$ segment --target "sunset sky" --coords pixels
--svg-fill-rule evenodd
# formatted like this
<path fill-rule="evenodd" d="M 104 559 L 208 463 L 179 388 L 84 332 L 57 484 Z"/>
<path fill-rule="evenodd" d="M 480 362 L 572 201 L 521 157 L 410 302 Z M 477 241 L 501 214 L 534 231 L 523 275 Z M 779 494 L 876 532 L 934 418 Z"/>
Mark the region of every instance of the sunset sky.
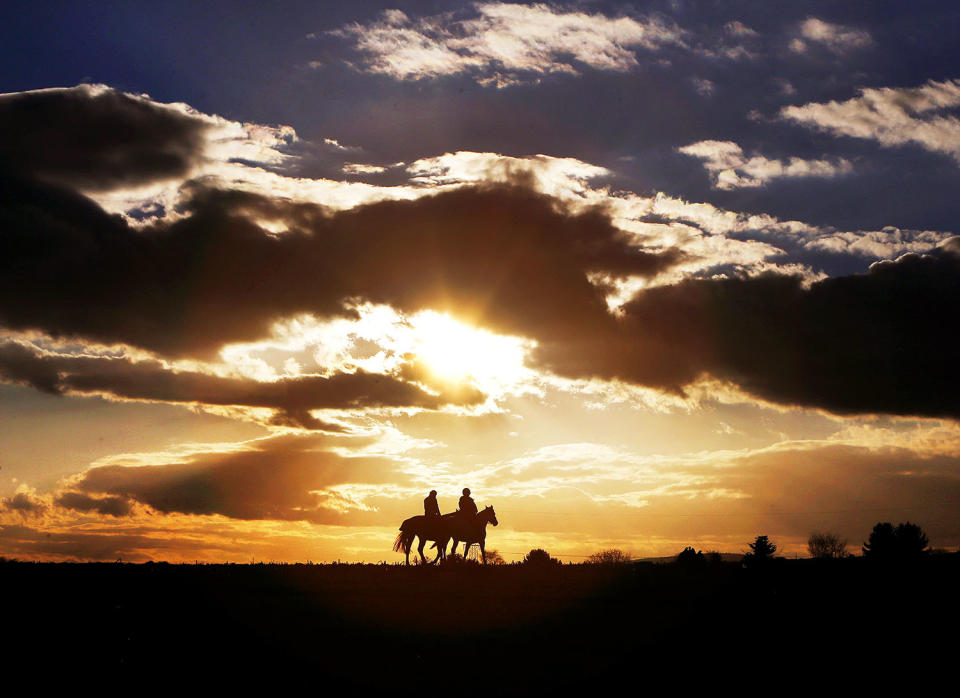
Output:
<path fill-rule="evenodd" d="M 499 515 L 487 543 L 512 561 L 538 546 L 570 562 L 607 547 L 640 557 L 676 554 L 685 547 L 740 553 L 760 533 L 801 557 L 812 531 L 837 532 L 857 552 L 876 521 L 919 523 L 938 549 L 960 546 L 960 51 L 960 7 L 955 2 L 362 2 L 229 2 L 15 3 L 0 19 L 0 556 L 37 560 L 401 561 L 391 549 L 398 525 L 436 488 L 443 511 L 452 511 L 464 486 Z"/>

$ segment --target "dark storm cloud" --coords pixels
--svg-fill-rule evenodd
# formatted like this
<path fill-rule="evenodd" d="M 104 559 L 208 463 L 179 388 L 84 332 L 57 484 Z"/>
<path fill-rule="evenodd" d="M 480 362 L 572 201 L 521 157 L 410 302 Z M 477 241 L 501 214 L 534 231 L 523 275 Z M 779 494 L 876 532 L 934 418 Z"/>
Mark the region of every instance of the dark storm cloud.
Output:
<path fill-rule="evenodd" d="M 383 302 L 408 313 L 427 308 L 454 313 L 494 330 L 534 338 L 539 344 L 537 360 L 564 376 L 604 376 L 675 391 L 704 375 L 713 375 L 775 402 L 822 407 L 831 411 L 957 416 L 957 372 L 949 362 L 929 362 L 955 339 L 958 268 L 954 242 L 925 257 L 909 256 L 861 275 L 829 279 L 805 288 L 799 278 L 771 274 L 752 278 L 694 279 L 643 291 L 615 317 L 606 310 L 605 288 L 590 277 L 654 277 L 686 260 L 680 250 L 644 251 L 600 209 L 579 210 L 518 184 L 467 187 L 414 200 L 372 203 L 341 211 L 244 192 L 185 186 L 180 219 L 137 229 L 68 188 L 36 181 L 38 175 L 83 171 L 104 182 L 100 163 L 66 152 L 61 170 L 53 150 L 41 158 L 43 173 L 12 157 L 31 179 L 0 172 L 0 323 L 10 328 L 142 347 L 166 356 L 211 356 L 226 343 L 264 337 L 275 320 L 306 312 L 322 317 L 350 315 L 353 301 Z M 362 374 L 261 383 L 164 370 L 159 364 L 69 358 L 24 357 L 7 345 L 6 377 L 49 391 L 106 392 L 122 398 L 273 407 L 276 422 L 309 425 L 313 408 L 397 405 L 435 407 L 442 401 L 401 380 Z M 34 93 L 34 99 L 74 99 L 109 124 L 143 110 L 144 120 L 189 117 L 116 92 Z M 117 175 L 130 182 L 139 168 L 146 179 L 161 175 L 151 158 L 118 156 Z M 193 153 L 193 141 L 171 125 L 176 152 Z M 136 143 L 153 127 L 118 129 Z M 280 235 L 268 233 L 262 222 L 288 229 Z"/>
<path fill-rule="evenodd" d="M 55 502 L 58 506 L 82 512 L 95 512 L 102 515 L 107 515 L 115 517 L 121 517 L 128 516 L 131 512 L 131 504 L 127 498 L 116 496 L 94 497 L 78 492 L 65 492 L 56 497 Z"/>
<path fill-rule="evenodd" d="M 585 337 L 581 343 L 541 346 L 540 360 L 564 374 L 613 378 L 677 391 L 704 374 L 729 380 L 753 394 L 775 402 L 823 408 L 838 413 L 868 413 L 960 417 L 960 370 L 952 354 L 960 333 L 960 239 L 953 238 L 928 255 L 907 254 L 898 260 L 876 263 L 866 274 L 822 280 L 806 288 L 799 277 L 770 274 L 747 278 L 692 279 L 644 291 L 623 308 L 623 318 L 604 336 Z"/>
<path fill-rule="evenodd" d="M 26 492 L 18 492 L 12 496 L 0 498 L 0 507 L 9 511 L 14 511 L 29 516 L 36 516 L 42 514 L 47 508 L 46 504 L 41 500 L 32 496 Z"/>
<path fill-rule="evenodd" d="M 336 509 L 348 496 L 329 491 L 330 486 L 346 483 L 358 483 L 395 486 L 405 478 L 398 470 L 398 462 L 383 458 L 345 457 L 324 449 L 323 440 L 311 438 L 278 438 L 263 442 L 254 450 L 231 453 L 202 454 L 195 456 L 188 462 L 161 466 L 106 466 L 89 469 L 71 483 L 72 492 L 61 493 L 58 501 L 70 496 L 83 505 L 86 497 L 95 503 L 116 497 L 128 503 L 137 501 L 165 514 L 177 513 L 203 515 L 219 514 L 237 519 L 252 520 L 270 519 L 334 523 L 343 522 L 343 514 Z"/>
<path fill-rule="evenodd" d="M 25 384 L 48 393 L 103 393 L 122 399 L 271 408 L 279 411 L 273 422 L 279 425 L 332 430 L 341 428 L 312 418 L 308 410 L 393 407 L 413 407 L 436 409 L 449 402 L 472 404 L 483 400 L 484 396 L 474 389 L 463 389 L 454 394 L 431 395 L 417 386 L 394 377 L 362 371 L 334 374 L 328 377 L 314 375 L 280 379 L 272 382 L 240 378 L 227 378 L 198 372 L 170 370 L 157 361 L 134 362 L 124 358 L 41 354 L 15 342 L 0 343 L 0 379 Z"/>
<path fill-rule="evenodd" d="M 472 313 L 477 320 L 513 333 L 537 336 L 580 329 L 605 312 L 604 291 L 587 281 L 588 272 L 653 277 L 684 258 L 678 250 L 651 252 L 639 249 L 598 210 L 574 213 L 555 200 L 519 187 L 473 187 L 407 201 L 377 203 L 333 213 L 320 206 L 283 202 L 247 193 L 198 190 L 186 210 L 185 219 L 136 231 L 83 197 L 61 189 L 7 178 L 0 187 L 0 322 L 14 329 L 38 329 L 56 336 L 77 336 L 107 343 L 124 342 L 169 355 L 210 355 L 225 342 L 262 338 L 277 318 L 307 312 L 322 316 L 345 313 L 344 302 L 350 299 L 386 302 L 408 311 L 430 308 Z M 291 229 L 280 236 L 269 235 L 254 222 L 260 219 L 279 220 Z"/>
<path fill-rule="evenodd" d="M 563 375 L 613 378 L 674 391 L 706 374 L 728 380 L 770 401 L 818 407 L 841 413 L 875 412 L 960 417 L 956 398 L 960 375 L 950 361 L 931 361 L 954 343 L 960 297 L 957 243 L 951 242 L 927 256 L 907 255 L 896 262 L 877 264 L 867 274 L 823 280 L 806 290 L 800 278 L 771 274 L 750 278 L 694 279 L 641 292 L 616 318 L 607 311 L 603 289 L 588 281 L 588 273 L 655 276 L 683 258 L 675 249 L 656 254 L 633 247 L 601 210 L 573 213 L 547 197 L 516 187 L 471 187 L 406 202 L 383 202 L 332 213 L 319 206 L 285 202 L 247 193 L 198 189 L 181 221 L 136 232 L 86 200 L 63 191 L 21 183 L 0 189 L 6 220 L 0 256 L 0 318 L 10 327 L 138 345 L 167 354 L 211 353 L 225 342 L 261 337 L 274 319 L 300 312 L 343 314 L 347 299 L 387 303 L 408 313 L 428 307 L 464 315 L 489 328 L 538 340 L 537 361 Z M 286 409 L 285 420 L 310 408 L 317 385 L 279 383 L 244 385 L 205 376 L 156 374 L 145 365 L 128 380 L 79 371 L 63 387 L 148 399 L 195 400 Z M 56 390 L 51 371 L 29 361 L 13 379 Z M 290 231 L 278 236 L 267 235 L 254 220 L 281 220 Z"/>
<path fill-rule="evenodd" d="M 86 189 L 102 190 L 184 176 L 202 155 L 204 134 L 210 124 L 176 109 L 102 87 L 83 85 L 73 88 L 55 89 L 0 95 L 0 161 L 0 168 Z"/>

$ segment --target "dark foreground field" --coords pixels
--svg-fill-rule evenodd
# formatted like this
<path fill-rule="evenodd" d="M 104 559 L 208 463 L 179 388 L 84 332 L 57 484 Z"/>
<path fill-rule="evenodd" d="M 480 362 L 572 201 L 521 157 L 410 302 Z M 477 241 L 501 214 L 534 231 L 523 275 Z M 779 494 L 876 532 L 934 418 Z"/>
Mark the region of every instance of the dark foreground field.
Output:
<path fill-rule="evenodd" d="M 685 570 L 674 565 L 560 566 L 539 570 L 522 567 L 411 568 L 365 565 L 0 564 L 0 586 L 4 599 L 4 664 L 10 671 L 39 671 L 100 681 L 174 682 L 186 686 L 270 683 L 277 692 L 304 683 L 317 695 L 434 695 L 565 694 L 582 687 L 590 694 L 634 695 L 650 692 L 664 680 L 681 694 L 696 686 L 732 687 L 747 694 L 804 683 L 820 686 L 918 684 L 943 673 L 956 685 L 959 555 L 940 555 L 909 568 L 878 567 L 860 558 L 842 561 L 777 561 L 759 570 L 725 562 Z"/>

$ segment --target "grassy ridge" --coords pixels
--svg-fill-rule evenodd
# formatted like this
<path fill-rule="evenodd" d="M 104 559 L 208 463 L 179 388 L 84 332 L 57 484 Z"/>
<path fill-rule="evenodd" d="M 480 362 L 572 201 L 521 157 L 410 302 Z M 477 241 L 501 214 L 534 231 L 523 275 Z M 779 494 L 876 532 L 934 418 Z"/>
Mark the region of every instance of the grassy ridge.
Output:
<path fill-rule="evenodd" d="M 633 681 L 696 667 L 696 676 L 726 675 L 746 670 L 778 672 L 801 666 L 812 656 L 836 658 L 839 667 L 863 667 L 875 662 L 879 642 L 897 646 L 897 665 L 885 664 L 887 672 L 951 661 L 956 649 L 937 640 L 937 630 L 956 628 L 960 555 L 941 555 L 909 568 L 880 567 L 860 558 L 838 561 L 780 560 L 756 570 L 725 562 L 685 569 L 676 565 L 637 564 L 614 566 L 567 565 L 535 570 L 524 566 L 427 568 L 374 565 L 219 565 L 7 563 L 0 565 L 0 578 L 8 604 L 6 627 L 16 629 L 18 662 L 40 660 L 91 671 L 171 676 L 216 668 L 224 677 L 255 676 L 277 672 L 321 678 L 328 689 L 348 693 L 387 690 L 393 693 L 420 693 L 420 678 L 471 695 L 497 686 L 495 693 L 543 694 L 574 686 L 612 687 L 624 676 Z"/>

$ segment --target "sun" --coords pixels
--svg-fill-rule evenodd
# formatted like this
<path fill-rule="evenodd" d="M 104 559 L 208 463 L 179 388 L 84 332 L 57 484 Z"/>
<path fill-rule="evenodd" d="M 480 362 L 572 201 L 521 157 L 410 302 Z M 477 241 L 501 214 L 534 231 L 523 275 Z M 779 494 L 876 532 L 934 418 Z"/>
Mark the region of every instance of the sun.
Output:
<path fill-rule="evenodd" d="M 413 353 L 440 379 L 459 382 L 473 380 L 481 387 L 493 385 L 501 386 L 519 381 L 525 372 L 524 359 L 529 342 L 520 338 L 498 335 L 488 331 L 467 325 L 447 315 L 426 310 L 410 318 L 414 336 Z"/>

